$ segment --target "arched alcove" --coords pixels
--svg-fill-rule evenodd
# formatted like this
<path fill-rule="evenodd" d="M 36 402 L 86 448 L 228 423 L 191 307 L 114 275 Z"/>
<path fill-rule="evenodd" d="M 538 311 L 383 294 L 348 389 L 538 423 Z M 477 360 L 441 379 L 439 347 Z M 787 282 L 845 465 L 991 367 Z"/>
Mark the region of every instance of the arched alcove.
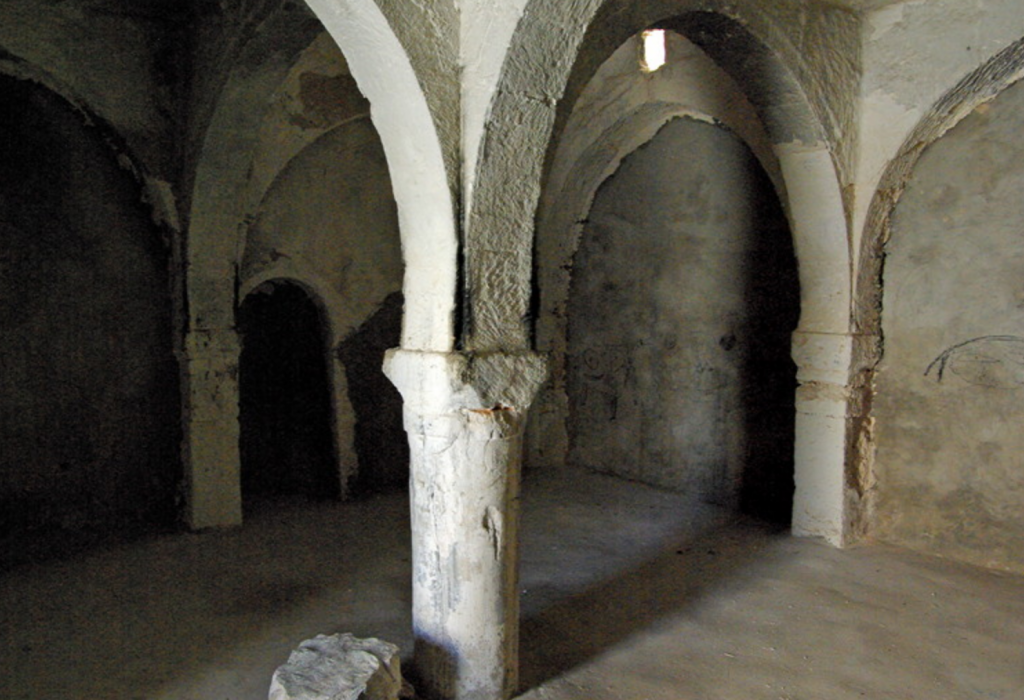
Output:
<path fill-rule="evenodd" d="M 239 367 L 240 446 L 242 491 L 245 505 L 251 506 L 255 497 L 302 496 L 310 498 L 334 498 L 340 490 L 334 447 L 327 358 L 327 344 L 321 310 L 300 285 L 285 280 L 272 280 L 260 285 L 243 300 L 238 312 L 238 325 L 243 341 Z"/>
<path fill-rule="evenodd" d="M 0 527 L 4 537 L 20 538 L 36 533 L 89 540 L 92 534 L 172 525 L 175 515 L 175 494 L 180 481 L 178 372 L 172 349 L 172 309 L 167 232 L 154 225 L 137 179 L 120 164 L 131 159 L 111 148 L 117 137 L 58 95 L 36 83 L 3 77 L 0 82 L 4 98 L 0 107 L 0 425 Z"/>
<path fill-rule="evenodd" d="M 876 376 L 877 494 L 875 533 L 880 538 L 986 565 L 1020 570 L 1024 549 L 1024 482 L 1018 460 L 1024 447 L 1019 426 L 1024 376 L 1024 309 L 1020 282 L 1024 251 L 1020 235 L 1024 162 L 1020 134 L 1024 126 L 1024 83 L 1017 82 L 990 102 L 981 105 L 923 151 L 905 183 L 905 189 L 892 214 L 882 282 L 882 329 L 886 348 Z"/>
<path fill-rule="evenodd" d="M 580 4 L 531 0 L 513 37 L 490 111 L 493 126 L 484 133 L 471 211 L 467 212 L 467 346 L 476 350 L 524 347 L 541 334 L 540 322 L 531 329 L 530 321 L 546 302 L 533 295 L 532 276 L 545 262 L 529 266 L 526 251 L 537 252 L 544 243 L 533 216 L 542 191 L 547 188 L 581 98 L 608 58 L 637 32 L 653 27 L 670 29 L 692 41 L 733 81 L 757 114 L 777 167 L 779 190 L 791 229 L 800 278 L 800 323 L 793 336 L 792 353 L 808 390 L 796 392 L 794 533 L 821 536 L 838 545 L 856 538 L 865 484 L 846 469 L 849 452 L 847 410 L 855 361 L 865 354 L 860 346 L 873 340 L 850 335 L 851 264 L 848 228 L 839 175 L 848 164 L 833 142 L 852 116 L 842 85 L 854 90 L 857 77 L 848 64 L 836 65 L 829 91 L 809 78 L 818 48 L 834 41 L 853 51 L 858 41 L 856 24 L 830 12 L 827 23 L 808 24 L 795 7 L 777 17 L 755 2 L 640 0 L 601 0 Z M 511 197 L 505 175 L 510 162 L 524 175 Z M 557 46 L 544 41 L 554 23 L 564 27 Z M 649 103 L 673 99 L 651 91 Z M 538 411 L 559 412 L 564 407 L 541 404 Z M 489 260 L 497 250 L 503 254 L 501 266 Z M 536 70 L 538 54 L 543 56 L 544 70 Z"/>
<path fill-rule="evenodd" d="M 790 232 L 772 184 L 742 139 L 718 125 L 683 117 L 670 122 L 647 144 L 628 156 L 596 193 L 573 263 L 568 305 L 567 382 L 569 405 L 569 463 L 692 494 L 702 500 L 743 509 L 782 522 L 789 521 L 792 505 L 795 368 L 788 349 L 799 314 L 799 288 Z"/>
<path fill-rule="evenodd" d="M 381 371 L 385 351 L 399 344 L 403 306 L 402 283 L 403 265 L 397 213 L 383 147 L 369 119 L 356 117 L 336 126 L 297 152 L 271 183 L 257 209 L 240 249 L 239 280 L 243 293 L 277 277 L 298 280 L 314 292 L 321 303 L 328 328 L 329 385 L 332 395 L 335 447 L 343 493 L 377 491 L 408 486 L 408 445 L 403 432 L 401 398 Z"/>

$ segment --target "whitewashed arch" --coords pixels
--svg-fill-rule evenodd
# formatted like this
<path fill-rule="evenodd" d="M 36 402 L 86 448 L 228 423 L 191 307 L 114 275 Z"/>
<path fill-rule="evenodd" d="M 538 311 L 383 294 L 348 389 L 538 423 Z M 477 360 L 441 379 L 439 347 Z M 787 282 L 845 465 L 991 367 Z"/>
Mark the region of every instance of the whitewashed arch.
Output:
<path fill-rule="evenodd" d="M 370 101 L 371 115 L 387 157 L 398 210 L 406 272 L 402 346 L 412 350 L 449 351 L 453 345 L 457 243 L 452 200 L 438 136 L 423 93 L 407 55 L 373 0 L 312 0 L 308 3 L 316 18 L 301 12 L 271 12 L 232 59 L 234 65 L 219 90 L 200 144 L 190 191 L 185 252 L 187 329 L 183 350 L 184 426 L 183 455 L 188 493 L 186 519 L 194 529 L 240 524 L 241 502 L 237 440 L 237 365 L 240 348 L 234 322 L 239 234 L 246 227 L 249 175 L 269 97 L 288 75 L 298 56 L 325 27 L 341 50 L 359 88 Z"/>
<path fill-rule="evenodd" d="M 340 47 L 362 92 L 370 100 L 372 120 L 381 138 L 390 168 L 395 199 L 397 203 L 405 264 L 405 312 L 403 321 L 402 348 L 446 352 L 452 349 L 458 248 L 454 213 L 441 144 L 423 91 L 406 53 L 374 0 L 306 0 Z"/>
<path fill-rule="evenodd" d="M 776 148 L 786 183 L 804 293 L 801 327 L 823 333 L 849 332 L 850 253 L 840 185 L 827 134 L 815 108 L 782 58 L 799 54 L 779 38 L 782 34 L 756 2 L 730 3 L 713 0 L 648 0 L 640 3 L 612 0 L 566 3 L 549 0 L 531 0 L 515 33 L 491 109 L 491 115 L 477 174 L 473 205 L 467 232 L 467 275 L 470 301 L 468 345 L 478 350 L 524 347 L 531 331 L 524 322 L 530 306 L 529 274 L 533 218 L 539 196 L 550 136 L 568 108 L 563 97 L 572 82 L 581 83 L 627 38 L 645 28 L 663 23 L 687 36 L 689 32 L 672 24 L 672 19 L 700 13 L 719 15 L 747 35 L 746 45 L 757 48 L 762 65 L 724 66 L 756 103 Z M 771 46 L 753 35 L 747 24 L 751 18 L 776 42 Z M 514 183 L 506 176 L 510 169 L 517 173 Z M 558 27 L 557 40 L 553 40 L 552 27 Z M 607 24 L 601 32 L 594 22 Z"/>

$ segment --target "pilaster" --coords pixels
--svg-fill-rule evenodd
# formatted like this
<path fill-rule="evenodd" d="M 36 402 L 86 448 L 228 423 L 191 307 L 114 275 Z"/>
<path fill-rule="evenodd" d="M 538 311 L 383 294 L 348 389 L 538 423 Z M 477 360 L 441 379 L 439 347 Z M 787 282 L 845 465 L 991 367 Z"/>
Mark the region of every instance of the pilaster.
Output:
<path fill-rule="evenodd" d="M 792 530 L 797 536 L 820 536 L 836 546 L 844 546 L 857 539 L 863 519 L 862 508 L 866 508 L 866 465 L 860 463 L 867 458 L 858 448 L 860 435 L 870 402 L 870 389 L 864 377 L 877 356 L 877 337 L 863 335 L 823 333 L 797 330 L 793 335 L 793 358 L 797 365 L 796 426 L 794 463 L 796 488 L 794 498 Z"/>
<path fill-rule="evenodd" d="M 184 407 L 183 456 L 186 484 L 186 521 L 190 528 L 199 529 L 239 525 L 242 521 L 239 444 L 238 367 L 240 344 L 237 332 L 232 328 L 193 330 L 186 335 L 184 346 Z"/>

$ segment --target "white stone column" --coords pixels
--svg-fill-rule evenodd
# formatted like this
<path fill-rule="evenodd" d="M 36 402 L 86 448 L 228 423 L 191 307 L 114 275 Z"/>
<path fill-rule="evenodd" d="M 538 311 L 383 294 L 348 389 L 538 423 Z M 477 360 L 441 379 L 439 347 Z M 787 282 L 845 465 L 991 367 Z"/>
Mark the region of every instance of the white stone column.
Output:
<path fill-rule="evenodd" d="M 411 493 L 415 664 L 422 690 L 428 697 L 446 700 L 504 700 L 514 694 L 518 680 L 518 545 L 520 458 L 527 410 L 547 371 L 542 357 L 531 353 L 472 355 L 392 350 L 385 359 L 385 372 L 403 394 L 405 423 L 411 446 Z"/>
<path fill-rule="evenodd" d="M 820 536 L 836 546 L 845 546 L 855 540 L 861 524 L 870 477 L 862 464 L 854 464 L 864 456 L 856 447 L 862 420 L 866 419 L 867 393 L 871 389 L 865 383 L 866 370 L 873 365 L 877 340 L 874 336 L 798 331 L 793 334 L 793 357 L 798 367 L 797 380 L 794 470 L 796 488 L 794 496 L 792 530 L 796 536 Z"/>
<path fill-rule="evenodd" d="M 240 344 L 237 332 L 232 328 L 194 330 L 186 335 L 184 346 L 183 379 L 183 457 L 186 485 L 186 523 L 194 529 L 239 525 L 242 521 L 239 442 L 238 372 Z"/>

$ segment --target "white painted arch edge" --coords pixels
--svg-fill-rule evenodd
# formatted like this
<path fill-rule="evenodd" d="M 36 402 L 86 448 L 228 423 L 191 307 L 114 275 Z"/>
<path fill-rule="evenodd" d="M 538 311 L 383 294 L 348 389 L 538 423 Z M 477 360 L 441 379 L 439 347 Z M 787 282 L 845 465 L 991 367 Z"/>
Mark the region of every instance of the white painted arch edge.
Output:
<path fill-rule="evenodd" d="M 360 89 L 370 102 L 372 120 L 380 136 L 388 162 L 398 211 L 405 268 L 402 346 L 408 349 L 446 352 L 452 349 L 458 246 L 453 205 L 438 135 L 422 89 L 407 54 L 374 0 L 306 0 L 310 7 L 339 46 Z"/>

